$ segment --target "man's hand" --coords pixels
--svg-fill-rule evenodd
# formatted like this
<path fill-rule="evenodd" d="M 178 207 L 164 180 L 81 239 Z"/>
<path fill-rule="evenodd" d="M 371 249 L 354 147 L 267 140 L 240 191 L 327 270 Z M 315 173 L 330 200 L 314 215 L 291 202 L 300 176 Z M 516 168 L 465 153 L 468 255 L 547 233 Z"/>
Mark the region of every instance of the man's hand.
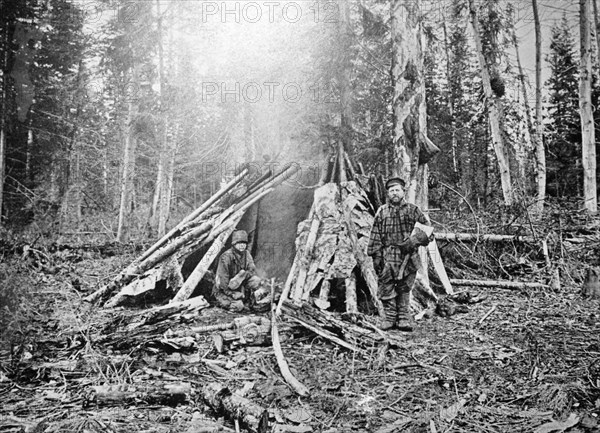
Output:
<path fill-rule="evenodd" d="M 409 237 L 398 245 L 398 247 L 403 254 L 411 254 L 416 250 L 418 245 L 412 237 Z"/>
<path fill-rule="evenodd" d="M 230 296 L 235 300 L 240 300 L 244 298 L 244 296 L 243 292 L 239 291 L 230 291 Z"/>
<path fill-rule="evenodd" d="M 379 275 L 382 271 L 384 266 L 383 257 L 380 255 L 377 255 L 373 256 L 373 263 L 374 269 L 377 275 Z"/>
<path fill-rule="evenodd" d="M 414 234 L 410 236 L 410 237 L 416 245 L 420 246 L 424 246 L 428 245 L 430 241 L 430 237 L 426 233 L 421 230 L 416 229 Z"/>
<path fill-rule="evenodd" d="M 237 290 L 244 281 L 248 273 L 244 270 L 240 270 L 229 282 L 228 287 L 231 290 Z"/>

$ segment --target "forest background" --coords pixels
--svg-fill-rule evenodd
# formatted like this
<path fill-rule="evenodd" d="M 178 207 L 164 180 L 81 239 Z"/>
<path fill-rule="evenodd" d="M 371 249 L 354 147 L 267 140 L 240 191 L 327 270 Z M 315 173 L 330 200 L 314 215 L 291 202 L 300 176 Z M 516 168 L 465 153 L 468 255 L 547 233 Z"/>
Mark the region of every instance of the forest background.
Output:
<path fill-rule="evenodd" d="M 394 90 L 392 16 L 400 1 L 380 0 L 287 2 L 136 1 L 4 0 L 0 9 L 1 89 L 0 150 L 0 182 L 1 224 L 4 235 L 23 229 L 47 237 L 99 234 L 122 242 L 159 236 L 210 196 L 247 161 L 260 173 L 287 163 L 299 164 L 303 175 L 287 181 L 302 189 L 316 185 L 326 164 L 326 154 L 342 143 L 354 161 L 360 162 L 368 174 L 390 176 L 399 160 L 394 128 Z M 418 6 L 427 113 L 427 136 L 442 151 L 427 165 L 428 208 L 433 212 L 461 213 L 468 208 L 540 214 L 546 204 L 596 210 L 596 141 L 581 135 L 580 76 L 590 76 L 590 102 L 586 109 L 597 120 L 598 24 L 597 1 L 564 1 L 450 0 L 407 2 Z M 506 157 L 506 169 L 498 162 L 497 139 L 490 114 L 492 106 L 497 107 L 500 136 Z M 482 79 L 487 72 L 493 94 L 488 94 Z M 587 28 L 587 46 L 580 39 L 580 28 Z"/>

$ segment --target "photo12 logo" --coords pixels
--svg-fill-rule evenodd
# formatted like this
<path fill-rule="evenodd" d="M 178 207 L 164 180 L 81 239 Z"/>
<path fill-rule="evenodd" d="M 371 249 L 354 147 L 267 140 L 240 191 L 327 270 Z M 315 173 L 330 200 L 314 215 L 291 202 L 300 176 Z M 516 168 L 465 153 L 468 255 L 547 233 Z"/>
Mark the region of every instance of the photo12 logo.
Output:
<path fill-rule="evenodd" d="M 333 1 L 320 2 L 292 1 L 264 1 L 260 2 L 250 1 L 201 1 L 201 22 L 205 24 L 210 22 L 233 23 L 284 22 L 294 24 L 305 18 L 309 18 L 318 23 L 337 23 L 339 16 L 339 10 L 337 2 Z"/>
<path fill-rule="evenodd" d="M 202 103 L 213 102 L 225 103 L 229 102 L 242 103 L 255 103 L 264 102 L 273 103 L 277 101 L 282 101 L 286 103 L 298 103 L 304 98 L 313 103 L 339 103 L 339 93 L 333 85 L 329 85 L 318 83 L 305 83 L 302 85 L 296 82 L 290 82 L 282 83 L 274 81 L 251 81 L 243 83 L 239 82 L 221 81 L 215 80 L 201 82 Z"/>

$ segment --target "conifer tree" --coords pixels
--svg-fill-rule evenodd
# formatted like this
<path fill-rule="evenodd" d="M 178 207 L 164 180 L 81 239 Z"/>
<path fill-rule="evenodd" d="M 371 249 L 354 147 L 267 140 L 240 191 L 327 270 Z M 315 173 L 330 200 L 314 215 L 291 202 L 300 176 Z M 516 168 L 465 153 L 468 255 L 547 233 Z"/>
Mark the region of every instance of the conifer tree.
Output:
<path fill-rule="evenodd" d="M 560 22 L 552 27 L 551 36 L 550 51 L 546 58 L 550 71 L 550 78 L 545 82 L 549 92 L 548 103 L 549 122 L 547 126 L 548 172 L 547 186 L 549 195 L 564 196 L 581 195 L 582 189 L 581 144 L 581 134 L 578 95 L 578 61 L 576 55 L 574 39 L 565 15 Z"/>

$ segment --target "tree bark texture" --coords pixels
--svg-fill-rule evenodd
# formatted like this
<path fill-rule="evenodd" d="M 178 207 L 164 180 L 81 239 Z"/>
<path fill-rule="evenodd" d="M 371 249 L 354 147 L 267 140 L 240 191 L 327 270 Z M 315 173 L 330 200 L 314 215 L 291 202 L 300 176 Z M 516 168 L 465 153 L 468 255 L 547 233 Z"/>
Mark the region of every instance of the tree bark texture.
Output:
<path fill-rule="evenodd" d="M 592 53 L 590 19 L 591 15 L 590 0 L 580 0 L 580 34 L 581 48 L 580 61 L 579 104 L 581 120 L 582 142 L 582 160 L 584 176 L 584 208 L 593 213 L 597 213 L 597 190 L 596 173 L 597 169 L 596 154 L 595 132 L 592 108 Z"/>
<path fill-rule="evenodd" d="M 498 164 L 504 200 L 504 204 L 508 206 L 512 205 L 513 201 L 513 191 L 509 161 L 508 151 L 504 142 L 500 125 L 501 101 L 494 94 L 491 86 L 490 73 L 488 65 L 484 55 L 475 0 L 469 0 L 469 7 L 476 48 L 479 60 L 484 92 L 487 101 L 488 115 L 492 141 Z"/>
<path fill-rule="evenodd" d="M 425 83 L 423 61 L 423 44 L 419 0 L 392 0 L 391 5 L 391 31 L 393 47 L 392 62 L 393 104 L 393 136 L 394 166 L 392 174 L 401 176 L 407 182 L 406 200 L 424 209 L 428 209 L 428 174 L 427 165 L 419 161 L 421 152 L 428 146 L 424 139 L 427 135 L 426 116 Z M 428 263 L 425 259 L 422 264 L 426 276 Z"/>
<path fill-rule="evenodd" d="M 535 91 L 536 102 L 535 105 L 535 116 L 536 120 L 535 125 L 536 129 L 535 154 L 537 185 L 538 198 L 537 196 L 536 210 L 540 216 L 543 211 L 546 193 L 546 160 L 544 142 L 543 136 L 544 132 L 542 108 L 542 41 L 540 20 L 537 3 L 537 0 L 532 0 L 535 32 L 535 74 L 536 78 Z"/>
<path fill-rule="evenodd" d="M 393 137 L 394 166 L 391 174 L 403 177 L 407 183 L 407 200 L 420 206 L 426 205 L 427 197 L 426 166 L 419 164 L 419 151 L 421 147 L 422 136 L 426 135 L 426 121 L 425 88 L 423 65 L 422 36 L 419 0 L 393 0 L 391 4 L 391 27 L 393 47 L 392 68 L 392 79 L 394 88 L 393 101 L 394 118 Z"/>
<path fill-rule="evenodd" d="M 135 157 L 137 141 L 135 134 L 135 125 L 138 108 L 135 94 L 125 96 L 129 98 L 128 105 L 128 112 L 126 121 L 124 127 L 124 144 L 123 163 L 121 179 L 121 192 L 118 223 L 117 234 L 117 242 L 127 242 L 129 235 L 129 225 L 128 221 L 130 213 L 132 189 L 133 189 L 133 175 L 135 167 Z M 138 77 L 137 66 L 134 66 L 131 71 L 132 82 L 133 84 L 132 88 L 137 90 Z"/>

